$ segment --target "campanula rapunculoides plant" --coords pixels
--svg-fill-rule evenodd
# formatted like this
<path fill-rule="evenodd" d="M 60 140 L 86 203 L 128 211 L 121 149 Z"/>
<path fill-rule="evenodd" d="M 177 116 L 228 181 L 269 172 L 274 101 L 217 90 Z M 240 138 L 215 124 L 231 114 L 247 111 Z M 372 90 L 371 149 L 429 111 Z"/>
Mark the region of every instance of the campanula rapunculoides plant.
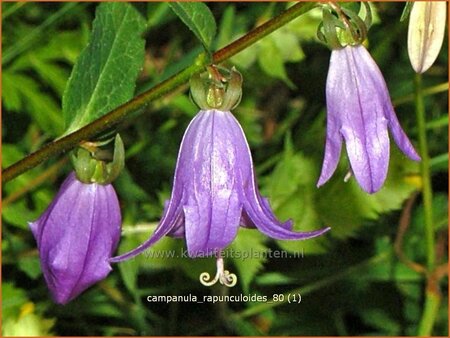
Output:
<path fill-rule="evenodd" d="M 292 221 L 283 222 L 277 220 L 267 200 L 260 195 L 254 173 L 251 153 L 243 131 L 239 123 L 230 111 L 240 101 L 242 76 L 233 69 L 227 89 L 222 88 L 223 82 L 212 80 L 212 84 L 205 86 L 199 77 L 195 77 L 191 83 L 191 90 L 194 101 L 202 108 L 191 122 L 184 135 L 178 155 L 171 198 L 167 203 L 159 225 L 151 237 L 137 248 L 111 260 L 116 262 L 130 258 L 142 252 L 165 235 L 185 238 L 190 257 L 215 255 L 220 261 L 220 252 L 233 241 L 237 234 L 239 226 L 256 228 L 271 238 L 286 240 L 303 240 L 319 236 L 330 229 L 328 228 L 307 232 L 292 232 Z M 210 68 L 212 74 L 219 76 L 217 68 Z M 218 271 L 222 268 L 218 262 Z"/>
<path fill-rule="evenodd" d="M 383 75 L 368 51 L 361 43 L 365 38 L 366 24 L 358 20 L 358 32 L 352 31 L 343 37 L 350 41 L 356 36 L 357 40 L 344 46 L 340 44 L 336 35 L 327 41 L 333 41 L 330 63 L 326 85 L 327 123 L 325 153 L 321 173 L 317 185 L 320 186 L 327 182 L 335 171 L 339 161 L 343 141 L 345 141 L 348 156 L 352 172 L 361 188 L 368 193 L 375 193 L 382 187 L 387 176 L 390 153 L 390 144 L 388 130 L 392 133 L 393 139 L 406 156 L 415 161 L 420 161 L 419 156 L 400 125 L 395 113 Z M 335 34 L 329 29 L 326 33 L 330 35 Z M 324 13 L 324 26 L 328 16 Z"/>
<path fill-rule="evenodd" d="M 89 158 L 89 154 L 83 149 L 79 150 L 75 165 L 77 173 L 71 172 L 64 182 L 51 204 L 38 220 L 28 223 L 37 242 L 41 266 L 47 285 L 55 302 L 61 304 L 65 304 L 72 300 L 89 287 L 107 276 L 112 270 L 109 259 L 117 248 L 121 232 L 121 213 L 118 199 L 113 186 L 109 183 L 120 169 L 120 154 L 118 159 L 116 154 L 123 153 L 120 137 L 116 139 L 115 163 L 106 165 Z"/>

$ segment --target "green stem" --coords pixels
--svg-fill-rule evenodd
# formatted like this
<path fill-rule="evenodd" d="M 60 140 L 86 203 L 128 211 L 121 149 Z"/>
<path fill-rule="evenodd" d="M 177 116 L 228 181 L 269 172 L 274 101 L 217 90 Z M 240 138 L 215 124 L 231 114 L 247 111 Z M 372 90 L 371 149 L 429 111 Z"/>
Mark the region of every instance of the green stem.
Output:
<path fill-rule="evenodd" d="M 418 336 L 431 336 L 434 324 L 437 317 L 441 301 L 441 297 L 438 291 L 427 287 L 425 298 L 424 310 L 419 324 L 418 331 Z"/>
<path fill-rule="evenodd" d="M 422 89 L 422 96 L 424 97 L 444 92 L 448 92 L 449 88 L 449 84 L 450 83 L 447 82 L 427 88 Z M 393 102 L 394 106 L 398 106 L 407 103 L 413 102 L 415 99 L 415 94 L 413 93 L 414 94 L 409 94 L 399 98 L 393 100 Z"/>
<path fill-rule="evenodd" d="M 430 159 L 428 149 L 426 130 L 426 125 L 425 110 L 422 90 L 421 75 L 416 73 L 414 82 L 415 88 L 415 101 L 417 124 L 419 143 L 419 148 L 421 159 L 420 165 L 423 188 L 422 189 L 422 193 L 424 213 L 424 221 L 428 270 L 431 271 L 435 268 L 435 251 L 434 228 L 432 202 L 432 193 L 430 167 Z"/>
<path fill-rule="evenodd" d="M 18 2 L 16 3 L 11 5 L 7 10 L 3 11 L 2 16 L 2 20 L 4 20 L 8 17 L 14 13 L 26 4 L 26 2 Z"/>
<path fill-rule="evenodd" d="M 284 25 L 315 7 L 315 3 L 309 2 L 301 2 L 291 7 L 262 25 L 256 28 L 237 40 L 226 46 L 213 54 L 212 60 L 208 59 L 205 54 L 201 54 L 197 59 L 195 63 L 150 89 L 82 128 L 70 134 L 45 145 L 35 152 L 5 169 L 2 173 L 2 184 L 33 168 L 39 164 L 53 156 L 70 150 L 77 146 L 82 141 L 90 140 L 99 134 L 116 126 L 121 122 L 133 116 L 134 117 L 138 115 L 136 112 L 158 98 L 173 91 L 188 81 L 192 75 L 196 74 L 204 70 L 205 66 L 211 63 L 220 63 L 228 59 Z"/>
<path fill-rule="evenodd" d="M 425 109 L 422 90 L 422 79 L 420 74 L 416 74 L 414 79 L 415 101 L 417 124 L 421 160 L 422 192 L 424 215 L 425 243 L 426 243 L 427 263 L 428 272 L 427 277 L 427 284 L 425 294 L 425 303 L 422 317 L 419 324 L 418 333 L 419 336 L 430 336 L 436 319 L 440 302 L 439 287 L 433 283 L 433 277 L 431 274 L 435 267 L 435 246 L 432 196 L 432 192 L 430 168 L 430 160 L 428 150 L 426 130 L 426 126 Z M 436 287 L 431 287 L 431 282 Z"/>

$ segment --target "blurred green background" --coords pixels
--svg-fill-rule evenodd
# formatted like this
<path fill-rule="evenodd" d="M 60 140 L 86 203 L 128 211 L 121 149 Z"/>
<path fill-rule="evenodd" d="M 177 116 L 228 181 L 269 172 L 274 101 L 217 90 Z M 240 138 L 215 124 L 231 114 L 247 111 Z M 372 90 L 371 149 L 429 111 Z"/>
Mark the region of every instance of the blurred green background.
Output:
<path fill-rule="evenodd" d="M 225 267 L 238 275 L 239 282 L 235 288 L 205 287 L 198 282 L 200 272 L 215 273 L 214 259 L 160 258 L 143 255 L 115 266 L 108 278 L 94 286 L 66 306 L 55 305 L 51 300 L 41 272 L 36 244 L 26 223 L 38 218 L 51 201 L 63 179 L 71 170 L 70 160 L 63 156 L 49 160 L 3 186 L 2 217 L 2 335 L 415 335 L 423 311 L 425 278 L 401 262 L 394 250 L 395 240 L 403 239 L 401 250 L 411 261 L 425 265 L 426 260 L 419 166 L 402 155 L 393 142 L 388 181 L 382 191 L 370 196 L 364 193 L 353 180 L 342 182 L 349 165 L 344 152 L 338 170 L 329 182 L 319 190 L 315 187 L 320 171 L 325 139 L 325 87 L 330 51 L 316 40 L 316 31 L 321 19 L 321 10 L 313 10 L 270 35 L 226 62 L 226 66 L 236 66 L 244 78 L 242 103 L 233 111 L 243 127 L 251 147 L 260 188 L 281 220 L 294 219 L 296 230 L 310 230 L 328 226 L 333 228 L 326 236 L 303 242 L 274 241 L 254 230 L 242 229 L 230 248 L 234 250 L 261 252 L 259 259 L 227 259 Z M 73 65 L 88 41 L 97 3 L 28 3 L 2 3 L 2 168 L 7 167 L 63 133 L 61 98 Z M 126 168 L 115 183 L 123 214 L 123 232 L 119 252 L 123 252 L 143 242 L 154 230 L 162 212 L 164 200 L 169 197 L 178 148 L 184 131 L 197 109 L 190 100 L 187 86 L 152 103 L 142 115 L 121 125 L 120 130 L 126 149 Z M 413 84 L 414 73 L 409 62 L 406 45 L 407 21 L 399 22 L 404 3 L 374 3 L 375 22 L 369 33 L 368 48 L 384 74 L 399 120 L 413 143 L 417 145 Z M 448 118 L 447 110 L 448 51 L 447 36 L 437 62 L 423 77 L 429 148 L 431 160 L 437 263 L 447 263 L 448 239 Z M 201 45 L 165 3 L 133 3 L 147 22 L 145 62 L 137 84 L 138 94 L 190 64 L 201 51 Z M 214 47 L 219 49 L 285 9 L 288 3 L 207 3 L 219 25 Z M 148 303 L 148 295 L 190 295 L 256 295 L 302 294 L 301 304 L 284 302 L 188 303 Z M 447 276 L 438 280 L 443 297 L 436 319 L 433 335 L 448 336 Z M 184 241 L 165 237 L 150 250 L 183 250 Z M 401 214 L 412 216 L 405 235 L 399 235 Z M 269 251 L 283 250 L 290 258 L 267 257 Z M 412 208 L 405 208 L 405 202 L 413 199 Z"/>

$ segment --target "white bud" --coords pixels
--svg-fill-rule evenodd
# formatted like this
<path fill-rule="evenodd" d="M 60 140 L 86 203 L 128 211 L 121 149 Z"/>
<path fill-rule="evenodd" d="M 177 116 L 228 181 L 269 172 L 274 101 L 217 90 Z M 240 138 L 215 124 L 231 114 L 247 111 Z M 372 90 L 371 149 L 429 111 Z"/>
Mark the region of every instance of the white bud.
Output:
<path fill-rule="evenodd" d="M 429 69 L 436 59 L 442 46 L 445 30 L 446 14 L 447 10 L 445 1 L 422 1 L 414 3 L 410 15 L 408 33 L 408 53 L 413 69 L 418 73 L 422 73 Z"/>

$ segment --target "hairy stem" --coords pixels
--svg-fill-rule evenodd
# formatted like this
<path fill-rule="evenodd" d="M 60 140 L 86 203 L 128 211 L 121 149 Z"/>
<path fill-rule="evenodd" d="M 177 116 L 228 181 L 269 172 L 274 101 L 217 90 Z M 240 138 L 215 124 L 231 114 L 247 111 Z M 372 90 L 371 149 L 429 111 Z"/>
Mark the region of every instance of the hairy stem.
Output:
<path fill-rule="evenodd" d="M 187 82 L 191 76 L 204 70 L 206 66 L 212 63 L 220 63 L 228 59 L 284 25 L 315 7 L 315 3 L 309 2 L 301 2 L 291 7 L 262 25 L 252 30 L 242 37 L 214 53 L 211 60 L 204 53 L 199 56 L 195 63 L 136 97 L 82 128 L 66 136 L 45 145 L 35 152 L 5 169 L 2 173 L 2 183 L 9 181 L 21 174 L 35 167 L 44 161 L 55 155 L 71 150 L 83 141 L 88 141 L 103 132 L 115 128 L 118 124 L 131 117 L 136 117 L 139 110 L 160 97 L 171 92 Z"/>

